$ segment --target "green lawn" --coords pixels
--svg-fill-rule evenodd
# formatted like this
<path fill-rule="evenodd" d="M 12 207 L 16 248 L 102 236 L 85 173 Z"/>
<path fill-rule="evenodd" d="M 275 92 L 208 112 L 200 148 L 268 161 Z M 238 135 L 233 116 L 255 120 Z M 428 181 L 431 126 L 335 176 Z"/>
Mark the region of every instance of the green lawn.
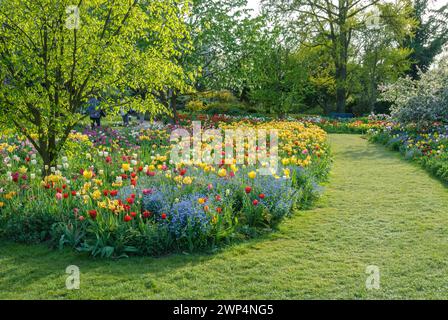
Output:
<path fill-rule="evenodd" d="M 381 146 L 372 145 L 357 135 L 330 135 L 335 159 L 330 181 L 316 209 L 300 212 L 283 223 L 279 231 L 264 238 L 233 246 L 212 255 L 179 255 L 160 258 L 134 258 L 117 261 L 96 260 L 68 251 L 52 251 L 43 246 L 29 246 L 6 243 L 0 244 L 0 298 L 105 299 L 241 299 L 258 298 L 262 299 L 371 298 L 446 298 L 448 290 L 448 189 L 417 166 L 400 159 L 398 154 L 387 151 Z M 72 291 L 65 289 L 65 267 L 73 264 L 79 266 L 81 273 L 81 289 Z M 368 291 L 365 287 L 367 265 L 377 265 L 381 272 L 381 286 L 380 290 Z"/>

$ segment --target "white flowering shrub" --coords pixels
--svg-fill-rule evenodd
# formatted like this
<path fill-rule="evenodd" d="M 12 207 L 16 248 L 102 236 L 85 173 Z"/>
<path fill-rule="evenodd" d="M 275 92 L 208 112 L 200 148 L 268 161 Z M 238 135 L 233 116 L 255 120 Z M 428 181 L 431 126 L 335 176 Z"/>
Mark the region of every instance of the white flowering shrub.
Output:
<path fill-rule="evenodd" d="M 442 61 L 439 66 L 424 73 L 420 73 L 420 80 L 413 80 L 408 77 L 400 79 L 393 84 L 382 87 L 381 100 L 392 102 L 391 113 L 392 117 L 402 123 L 413 123 L 419 126 L 425 126 L 437 121 L 448 122 L 448 61 Z"/>

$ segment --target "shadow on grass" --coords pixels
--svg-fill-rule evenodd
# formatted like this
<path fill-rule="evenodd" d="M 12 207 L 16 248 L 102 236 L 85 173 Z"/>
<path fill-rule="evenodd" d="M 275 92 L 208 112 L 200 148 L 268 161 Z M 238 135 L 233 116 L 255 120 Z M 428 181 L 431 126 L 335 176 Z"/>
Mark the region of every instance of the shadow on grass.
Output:
<path fill-rule="evenodd" d="M 274 235 L 279 231 L 275 230 L 262 234 L 258 237 L 223 245 L 213 250 L 193 253 L 175 253 L 164 256 L 154 257 L 131 256 L 127 258 L 116 259 L 94 258 L 86 253 L 80 253 L 72 249 L 67 248 L 60 250 L 51 248 L 44 244 L 24 244 L 7 241 L 0 241 L 0 264 L 14 266 L 14 270 L 0 269 L 0 289 L 4 289 L 5 284 L 24 286 L 36 281 L 42 281 L 46 278 L 66 277 L 65 271 L 68 265 L 75 265 L 79 267 L 82 274 L 90 276 L 105 275 L 111 277 L 147 275 L 149 273 L 156 279 L 160 276 L 187 267 L 193 268 L 210 260 L 221 259 L 223 255 L 229 252 L 233 255 L 244 255 L 253 247 L 260 243 L 267 241 L 274 241 L 279 238 Z"/>

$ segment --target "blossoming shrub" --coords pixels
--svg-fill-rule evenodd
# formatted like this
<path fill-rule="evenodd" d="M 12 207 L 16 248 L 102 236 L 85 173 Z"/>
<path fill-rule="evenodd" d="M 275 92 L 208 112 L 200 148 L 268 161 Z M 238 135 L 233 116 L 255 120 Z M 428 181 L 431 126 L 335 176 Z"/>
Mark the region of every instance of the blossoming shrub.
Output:
<path fill-rule="evenodd" d="M 205 127 L 267 129 L 279 129 L 279 167 L 274 175 L 262 176 L 257 166 L 229 164 L 211 165 L 200 162 L 171 163 L 169 156 L 173 146 L 170 142 L 170 132 L 178 126 L 156 126 L 143 130 L 102 128 L 96 131 L 86 129 L 70 133 L 58 165 L 50 170 L 52 174 L 41 179 L 42 164 L 33 146 L 21 135 L 5 131 L 0 138 L 0 186 L 0 236 L 11 240 L 33 243 L 46 241 L 59 248 L 68 247 L 96 256 L 117 257 L 133 254 L 154 256 L 174 252 L 205 250 L 234 241 L 248 238 L 275 228 L 282 219 L 292 213 L 295 208 L 309 206 L 321 191 L 319 185 L 327 176 L 331 161 L 324 131 L 315 125 L 294 121 L 233 120 L 225 118 L 206 118 Z M 191 129 L 191 121 L 182 119 L 185 129 Z"/>
<path fill-rule="evenodd" d="M 435 121 L 448 122 L 448 61 L 441 61 L 440 65 L 435 68 L 429 70 L 425 73 L 420 73 L 420 80 L 413 80 L 408 77 L 400 79 L 396 82 L 383 88 L 382 99 L 393 103 L 391 110 L 392 117 L 403 124 L 413 123 L 420 127 L 427 126 Z"/>

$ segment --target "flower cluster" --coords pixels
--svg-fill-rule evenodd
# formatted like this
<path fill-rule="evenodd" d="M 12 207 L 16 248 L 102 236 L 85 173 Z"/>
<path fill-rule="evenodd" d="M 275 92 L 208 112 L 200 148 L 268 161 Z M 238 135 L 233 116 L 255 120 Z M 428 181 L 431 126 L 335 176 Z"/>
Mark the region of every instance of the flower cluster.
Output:
<path fill-rule="evenodd" d="M 52 173 L 42 179 L 42 162 L 34 147 L 22 135 L 9 132 L 0 135 L 0 160 L 3 164 L 0 170 L 0 230 L 5 234 L 12 234 L 12 226 L 26 235 L 24 220 L 37 219 L 35 233 L 47 235 L 37 238 L 71 246 L 98 255 L 117 255 L 131 253 L 154 255 L 179 250 L 192 250 L 216 245 L 238 236 L 249 236 L 273 227 L 294 209 L 319 191 L 318 182 L 325 178 L 330 162 L 325 131 L 308 122 L 292 121 L 264 121 L 260 119 L 231 119 L 227 117 L 216 117 L 208 121 L 207 127 L 226 129 L 232 128 L 275 129 L 279 131 L 279 166 L 273 175 L 263 176 L 256 165 L 219 164 L 215 165 L 198 162 L 173 163 L 169 158 L 173 145 L 170 141 L 170 131 L 180 126 L 176 124 L 139 130 L 125 129 L 116 130 L 109 128 L 75 131 L 70 134 L 58 160 L 46 172 Z M 191 129 L 191 119 L 183 119 L 183 127 Z M 36 237 L 30 235 L 34 242 Z"/>
<path fill-rule="evenodd" d="M 418 127 L 414 125 L 404 125 L 396 124 L 385 126 L 379 129 L 370 130 L 368 134 L 370 141 L 383 144 L 392 149 L 399 151 L 408 159 L 416 161 L 435 175 L 448 183 L 448 169 L 447 165 L 448 161 L 448 126 L 441 123 L 434 122 L 429 127 Z"/>

